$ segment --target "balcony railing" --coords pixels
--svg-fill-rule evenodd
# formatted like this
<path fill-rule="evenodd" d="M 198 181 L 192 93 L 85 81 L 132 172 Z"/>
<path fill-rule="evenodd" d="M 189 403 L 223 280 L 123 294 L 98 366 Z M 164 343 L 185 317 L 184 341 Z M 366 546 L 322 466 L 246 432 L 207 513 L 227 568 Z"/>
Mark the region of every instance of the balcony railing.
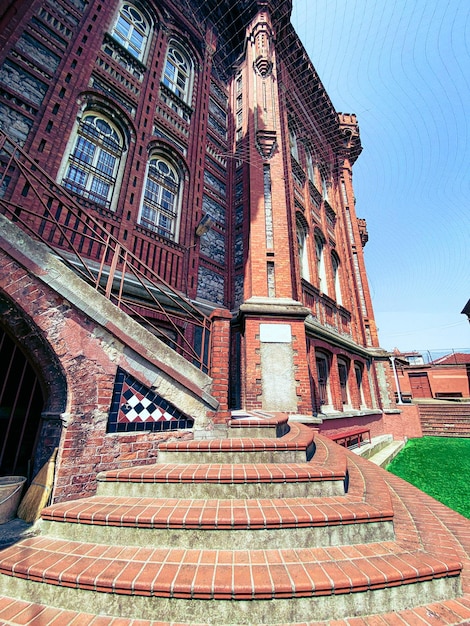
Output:
<path fill-rule="evenodd" d="M 101 222 L 86 210 L 60 185 L 53 180 L 45 171 L 5 134 L 0 131 L 0 212 L 34 238 L 47 245 L 69 267 L 84 280 L 130 316 L 146 326 L 188 360 L 204 371 L 210 371 L 210 321 L 186 296 L 166 282 L 121 243 L 111 232 L 116 223 Z"/>

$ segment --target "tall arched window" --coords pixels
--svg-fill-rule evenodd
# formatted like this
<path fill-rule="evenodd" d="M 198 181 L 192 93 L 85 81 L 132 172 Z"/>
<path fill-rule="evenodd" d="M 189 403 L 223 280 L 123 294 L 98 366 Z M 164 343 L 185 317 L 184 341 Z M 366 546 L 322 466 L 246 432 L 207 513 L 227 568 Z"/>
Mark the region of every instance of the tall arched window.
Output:
<path fill-rule="evenodd" d="M 299 219 L 297 219 L 296 224 L 298 250 L 299 264 L 301 277 L 309 281 L 310 277 L 308 260 L 307 241 L 307 226 Z"/>
<path fill-rule="evenodd" d="M 315 176 L 315 165 L 311 151 L 307 148 L 305 151 L 306 158 L 307 172 L 309 180 L 315 185 L 316 181 Z"/>
<path fill-rule="evenodd" d="M 134 6 L 128 3 L 124 3 L 120 10 L 118 18 L 112 32 L 113 37 L 134 56 L 139 60 L 143 59 L 150 29 L 147 21 L 140 11 Z"/>
<path fill-rule="evenodd" d="M 179 98 L 184 102 L 189 105 L 191 100 L 192 66 L 191 60 L 185 52 L 178 46 L 174 42 L 170 42 L 168 47 L 163 79 L 163 83 Z"/>
<path fill-rule="evenodd" d="M 94 112 L 90 112 L 84 115 L 79 125 L 72 150 L 69 155 L 62 184 L 68 189 L 98 204 L 110 207 L 116 184 L 116 179 L 124 144 L 122 135 L 112 123 L 103 116 Z"/>
<path fill-rule="evenodd" d="M 154 155 L 149 159 L 140 217 L 141 225 L 169 239 L 175 239 L 177 234 L 177 228 L 179 213 L 180 178 L 175 167 L 165 158 L 160 155 Z"/>
<path fill-rule="evenodd" d="M 293 127 L 289 126 L 289 137 L 290 151 L 292 156 L 299 162 L 299 158 L 298 145 L 296 133 Z"/>
<path fill-rule="evenodd" d="M 350 401 L 349 396 L 348 380 L 349 370 L 349 363 L 344 359 L 338 358 L 338 370 L 340 386 L 341 394 L 341 399 L 343 406 L 349 405 Z"/>
<path fill-rule="evenodd" d="M 343 305 L 342 298 L 341 288 L 340 281 L 340 273 L 339 271 L 340 267 L 340 263 L 339 258 L 334 251 L 332 254 L 332 265 L 334 284 L 336 301 L 339 305 Z"/>
<path fill-rule="evenodd" d="M 315 234 L 315 245 L 317 264 L 317 271 L 320 291 L 328 295 L 328 290 L 326 274 L 325 266 L 324 251 L 324 237 L 318 230 Z"/>
<path fill-rule="evenodd" d="M 330 360 L 326 354 L 320 352 L 316 352 L 316 358 L 317 379 L 318 401 L 320 407 L 323 407 L 331 405 L 330 391 L 329 386 Z"/>
<path fill-rule="evenodd" d="M 354 364 L 354 368 L 356 381 L 358 392 L 360 407 L 364 406 L 365 404 L 364 400 L 363 379 L 364 368 L 362 364 L 355 362 Z"/>

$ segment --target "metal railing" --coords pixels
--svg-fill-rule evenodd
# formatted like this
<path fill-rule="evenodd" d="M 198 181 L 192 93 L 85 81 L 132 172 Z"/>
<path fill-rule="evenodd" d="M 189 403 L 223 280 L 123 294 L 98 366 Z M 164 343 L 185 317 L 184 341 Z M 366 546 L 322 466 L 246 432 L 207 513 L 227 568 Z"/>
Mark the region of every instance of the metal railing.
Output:
<path fill-rule="evenodd" d="M 69 267 L 84 280 L 126 313 L 154 331 L 156 335 L 203 371 L 210 371 L 210 321 L 185 295 L 174 288 L 160 277 L 117 239 L 112 232 L 117 226 L 116 218 L 107 211 L 101 222 L 96 218 L 59 184 L 55 181 L 23 150 L 4 133 L 0 131 L 0 212 L 35 239 L 44 243 Z"/>

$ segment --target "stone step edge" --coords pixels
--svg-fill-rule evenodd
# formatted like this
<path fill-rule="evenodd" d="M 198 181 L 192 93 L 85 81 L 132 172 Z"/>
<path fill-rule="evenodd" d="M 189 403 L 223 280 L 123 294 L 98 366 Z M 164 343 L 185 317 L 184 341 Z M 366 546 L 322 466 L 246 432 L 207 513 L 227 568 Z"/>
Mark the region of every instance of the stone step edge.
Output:
<path fill-rule="evenodd" d="M 82 543 L 58 540 L 43 540 L 48 548 L 35 547 L 39 542 L 38 537 L 22 542 L 23 546 L 7 548 L 0 561 L 0 573 L 8 576 L 51 585 L 120 595 L 153 596 L 161 598 L 219 600 L 253 600 L 334 595 L 376 590 L 439 579 L 459 576 L 463 565 L 452 557 L 445 561 L 423 551 L 396 553 L 342 560 L 329 558 L 322 560 L 312 558 L 311 550 L 279 550 L 241 551 L 238 563 L 226 558 L 231 551 L 167 549 L 126 549 L 124 559 L 113 558 L 113 547 L 96 544 L 85 545 L 92 553 L 88 557 Z"/>
<path fill-rule="evenodd" d="M 94 496 L 74 502 L 66 502 L 53 505 L 43 510 L 42 519 L 50 522 L 122 527 L 170 529 L 245 529 L 273 529 L 307 527 L 322 527 L 351 524 L 393 521 L 393 509 L 364 502 L 324 503 L 314 503 L 309 499 L 246 500 L 237 502 L 233 500 L 217 501 L 217 506 L 207 506 L 207 501 L 184 499 L 180 500 L 161 498 L 122 498 Z"/>
<path fill-rule="evenodd" d="M 311 463 L 263 463 L 255 464 L 251 463 L 230 465 L 217 463 L 183 464 L 162 463 L 161 465 L 147 465 L 107 471 L 97 475 L 97 482 L 157 483 L 207 483 L 222 484 L 315 482 L 341 480 L 346 479 L 346 462 L 339 468 L 330 469 Z"/>

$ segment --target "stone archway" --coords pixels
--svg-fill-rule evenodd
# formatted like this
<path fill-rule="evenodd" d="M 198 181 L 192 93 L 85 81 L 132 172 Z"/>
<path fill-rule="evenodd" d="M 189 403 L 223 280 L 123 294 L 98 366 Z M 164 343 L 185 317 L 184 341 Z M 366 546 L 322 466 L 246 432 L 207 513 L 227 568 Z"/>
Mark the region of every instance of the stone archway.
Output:
<path fill-rule="evenodd" d="M 7 296 L 0 290 L 0 474 L 5 475 L 19 474 L 32 478 L 52 452 L 59 444 L 62 428 L 61 416 L 66 408 L 67 391 L 65 377 L 55 355 L 34 322 Z"/>

